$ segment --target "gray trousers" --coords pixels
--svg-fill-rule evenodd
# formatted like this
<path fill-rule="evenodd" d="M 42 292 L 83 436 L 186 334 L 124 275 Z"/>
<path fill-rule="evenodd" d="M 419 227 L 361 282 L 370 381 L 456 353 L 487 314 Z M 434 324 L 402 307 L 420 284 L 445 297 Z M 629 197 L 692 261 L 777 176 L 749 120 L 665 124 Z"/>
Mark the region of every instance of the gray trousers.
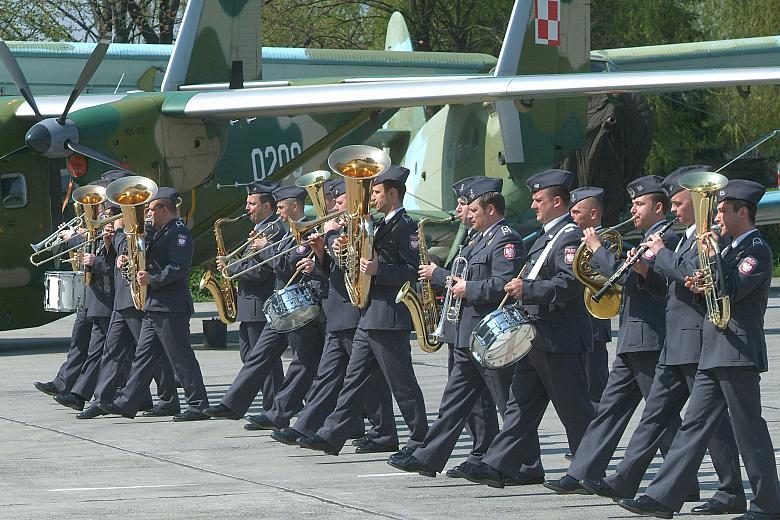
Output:
<path fill-rule="evenodd" d="M 239 349 L 241 362 L 245 363 L 267 322 L 241 322 L 239 328 Z M 281 358 L 279 358 L 263 382 L 262 389 L 263 409 L 267 411 L 272 408 L 274 398 L 277 392 L 282 385 L 284 378 L 284 372 Z"/>
<path fill-rule="evenodd" d="M 56 376 L 52 381 L 59 393 L 69 393 L 76 382 L 81 372 L 81 370 L 87 358 L 91 336 L 92 324 L 91 320 L 87 319 L 85 308 L 76 312 L 76 317 L 73 325 L 68 353 L 65 361 L 61 366 Z"/>

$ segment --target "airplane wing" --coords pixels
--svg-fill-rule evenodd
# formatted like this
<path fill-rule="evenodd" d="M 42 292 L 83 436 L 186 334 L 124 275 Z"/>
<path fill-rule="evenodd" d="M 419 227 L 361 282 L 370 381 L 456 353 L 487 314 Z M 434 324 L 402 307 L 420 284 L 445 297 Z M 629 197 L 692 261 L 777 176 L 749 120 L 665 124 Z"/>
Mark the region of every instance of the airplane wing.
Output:
<path fill-rule="evenodd" d="M 163 113 L 170 116 L 229 118 L 279 116 L 356 111 L 366 109 L 384 109 L 414 106 L 479 103 L 511 99 L 530 100 L 540 98 L 585 96 L 596 94 L 632 92 L 665 92 L 729 86 L 780 83 L 780 67 L 758 67 L 754 68 L 669 71 L 557 74 L 498 77 L 433 79 L 421 81 L 374 81 L 366 83 L 311 85 L 209 92 L 180 92 L 167 99 L 163 106 Z"/>

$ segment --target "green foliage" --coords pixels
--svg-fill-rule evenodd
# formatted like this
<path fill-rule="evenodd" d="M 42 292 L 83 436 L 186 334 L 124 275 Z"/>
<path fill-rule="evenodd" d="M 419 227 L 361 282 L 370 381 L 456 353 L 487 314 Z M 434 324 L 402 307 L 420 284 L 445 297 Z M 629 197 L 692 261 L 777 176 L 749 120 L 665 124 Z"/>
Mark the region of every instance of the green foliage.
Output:
<path fill-rule="evenodd" d="M 213 301 L 213 298 L 208 290 L 199 288 L 199 282 L 205 270 L 202 266 L 193 266 L 190 272 L 188 280 L 189 287 L 194 302 L 200 302 Z"/>

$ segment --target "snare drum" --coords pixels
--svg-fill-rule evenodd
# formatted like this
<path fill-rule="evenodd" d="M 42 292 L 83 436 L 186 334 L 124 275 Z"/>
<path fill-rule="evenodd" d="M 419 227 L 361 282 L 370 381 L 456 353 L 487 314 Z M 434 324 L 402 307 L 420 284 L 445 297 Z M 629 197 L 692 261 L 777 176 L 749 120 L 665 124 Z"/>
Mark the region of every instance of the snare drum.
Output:
<path fill-rule="evenodd" d="M 294 285 L 275 291 L 263 305 L 263 310 L 267 318 L 269 327 L 278 332 L 288 332 L 300 328 L 317 318 L 321 309 L 319 299 L 311 286 L 307 283 Z"/>
<path fill-rule="evenodd" d="M 508 366 L 520 360 L 531 350 L 536 334 L 536 329 L 523 308 L 517 305 L 511 305 L 496 310 L 484 317 L 475 328 L 471 335 L 470 342 L 470 348 L 473 356 L 483 367 L 492 369 Z"/>
<path fill-rule="evenodd" d="M 86 305 L 86 287 L 84 281 L 84 272 L 80 271 L 46 271 L 45 276 L 44 310 L 52 312 L 72 312 L 78 310 Z"/>

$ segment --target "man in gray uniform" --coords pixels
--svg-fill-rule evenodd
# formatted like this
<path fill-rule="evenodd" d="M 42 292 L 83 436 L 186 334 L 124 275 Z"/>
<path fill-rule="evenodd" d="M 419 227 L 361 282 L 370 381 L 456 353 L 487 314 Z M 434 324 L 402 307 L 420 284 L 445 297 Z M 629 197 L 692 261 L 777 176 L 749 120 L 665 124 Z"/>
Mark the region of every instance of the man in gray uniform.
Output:
<path fill-rule="evenodd" d="M 189 318 L 194 310 L 188 284 L 194 244 L 190 231 L 179 217 L 176 205 L 179 195 L 174 188 L 161 187 L 149 203 L 147 211 L 155 234 L 146 246 L 146 266 L 139 266 L 137 277 L 138 284 L 147 288 L 143 319 L 137 348 L 126 386 L 122 389 L 113 403 L 98 405 L 106 412 L 133 419 L 147 391 L 154 374 L 159 369 L 159 356 L 167 355 L 184 390 L 189 409 L 173 417 L 173 421 L 188 421 L 209 419 L 202 411 L 209 405 L 200 367 L 190 344 Z"/>
<path fill-rule="evenodd" d="M 705 319 L 705 307 L 701 300 L 684 286 L 685 277 L 693 274 L 698 268 L 695 229 L 695 216 L 690 192 L 681 187 L 678 180 L 689 171 L 710 168 L 706 166 L 690 166 L 677 169 L 664 179 L 663 185 L 672 202 L 672 208 L 680 223 L 688 226 L 685 234 L 674 250 L 667 249 L 657 233 L 650 236 L 645 242 L 656 257 L 650 276 L 664 277 L 669 284 L 666 311 L 666 337 L 654 378 L 639 424 L 633 433 L 616 473 L 602 480 L 582 483 L 589 489 L 600 495 L 616 498 L 629 498 L 635 495 L 645 473 L 657 451 L 664 433 L 672 424 L 676 424 L 680 413 L 690 395 L 703 345 L 701 334 Z M 693 509 L 692 514 L 713 514 L 736 513 L 744 511 L 746 502 L 742 482 L 737 449 L 728 416 L 726 412 L 709 446 L 710 454 L 719 479 L 719 487 L 714 497 Z M 698 500 L 698 494 L 687 495 L 689 500 Z M 690 487 L 684 490 L 690 494 Z"/>
<path fill-rule="evenodd" d="M 502 180 L 483 177 L 472 181 L 464 190 L 470 218 L 478 237 L 460 252 L 469 263 L 465 278 L 453 280 L 452 296 L 462 300 L 455 338 L 454 363 L 443 395 L 438 417 L 429 430 L 424 442 L 410 455 L 402 459 L 392 458 L 388 461 L 390 465 L 403 470 L 433 477 L 443 469 L 468 419 L 486 391 L 490 393 L 500 412 L 504 415 L 514 367 L 509 366 L 497 369 L 484 369 L 469 352 L 471 332 L 485 316 L 496 309 L 505 295 L 504 287 L 520 270 L 525 259 L 522 238 L 508 226 L 504 218 L 505 202 L 501 194 Z M 457 468 L 458 477 L 481 460 L 482 453 L 472 455 Z"/>
<path fill-rule="evenodd" d="M 593 331 L 593 351 L 585 353 L 586 374 L 588 383 L 588 394 L 594 407 L 594 411 L 598 411 L 598 406 L 603 392 L 606 386 L 609 373 L 607 343 L 611 342 L 611 319 L 601 319 L 591 316 L 591 324 Z M 572 191 L 570 195 L 570 213 L 573 220 L 583 231 L 588 228 L 593 228 L 597 234 L 602 230 L 602 222 L 604 189 L 596 187 L 582 187 Z"/>
<path fill-rule="evenodd" d="M 267 322 L 262 306 L 274 291 L 275 279 L 272 269 L 252 269 L 238 277 L 237 302 L 237 313 L 236 320 L 240 322 L 239 329 L 239 350 L 242 363 L 246 361 Z M 252 232 L 265 237 L 267 244 L 279 241 L 286 231 L 276 212 L 276 201 L 273 197 L 272 192 L 279 187 L 278 183 L 263 180 L 250 183 L 247 187 L 246 210 L 254 227 Z M 272 408 L 274 398 L 284 379 L 284 372 L 280 357 L 266 377 L 262 388 L 263 407 L 266 411 Z M 228 270 L 229 275 L 245 271 L 257 261 L 249 256 L 253 250 L 250 243 L 245 249 L 246 258 L 233 262 Z M 221 270 L 225 265 L 224 260 L 217 257 L 217 268 Z"/>
<path fill-rule="evenodd" d="M 290 419 L 302 408 L 304 398 L 316 374 L 322 350 L 323 340 L 319 322 L 315 320 L 300 328 L 286 333 L 278 332 L 266 325 L 231 386 L 223 397 L 221 403 L 206 410 L 207 415 L 237 420 L 244 416 L 258 392 L 262 383 L 277 364 L 289 342 L 293 355 L 282 385 L 276 395 L 271 410 L 264 414 L 246 418 L 258 427 L 264 429 L 279 429 L 289 426 Z M 310 281 L 313 264 L 306 260 L 312 250 L 306 241 L 295 247 L 295 237 L 289 232 L 277 242 L 255 257 L 253 261 L 259 263 L 286 250 L 288 252 L 258 268 L 271 270 L 275 273 L 276 289 L 283 289 L 294 275 L 299 282 Z M 294 186 L 284 186 L 274 190 L 273 195 L 277 202 L 277 209 L 280 219 L 301 222 L 305 221 L 304 208 L 307 190 Z M 303 270 L 303 276 L 298 277 L 298 270 Z"/>
<path fill-rule="evenodd" d="M 707 348 L 702 349 L 688 406 L 681 428 L 674 441 L 667 456 L 644 495 L 635 500 L 620 500 L 618 504 L 632 512 L 670 519 L 683 505 L 680 482 L 696 475 L 711 439 L 723 421 L 732 418 L 731 423 L 753 493 L 749 510 L 738 518 L 743 520 L 780 519 L 780 487 L 777 474 L 775 452 L 766 423 L 762 416 L 760 384 L 760 373 L 767 370 L 767 352 L 764 334 L 764 320 L 771 280 L 773 263 L 771 250 L 755 226 L 756 206 L 765 191 L 764 186 L 749 180 L 734 180 L 718 192 L 718 213 L 716 219 L 723 235 L 732 237 L 733 241 L 719 255 L 718 262 L 723 265 L 715 288 L 717 297 L 730 298 L 730 318 L 724 329 L 720 331 L 708 318 L 704 323 L 702 334 Z M 688 276 L 685 281 L 686 287 L 699 295 L 703 291 L 693 283 L 696 276 Z"/>
<path fill-rule="evenodd" d="M 653 253 L 646 253 L 615 282 L 623 287 L 617 353 L 596 418 L 590 423 L 567 474 L 559 480 L 545 482 L 544 486 L 560 494 L 575 493 L 589 494 L 579 481 L 597 481 L 604 478 L 606 469 L 623 434 L 640 401 L 649 394 L 659 356 L 666 335 L 665 318 L 666 282 L 658 277 L 646 277 L 654 261 Z M 645 176 L 632 181 L 627 187 L 632 197 L 631 213 L 637 229 L 644 231 L 644 239 L 657 232 L 666 224 L 665 216 L 669 208 L 669 199 L 662 187 L 663 178 L 656 176 Z M 611 277 L 623 261 L 617 261 L 607 247 L 603 246 L 594 228 L 584 229 L 584 243 L 593 253 L 590 266 L 606 277 Z M 665 456 L 679 425 L 679 416 L 664 433 L 661 449 Z M 665 243 L 673 249 L 678 241 L 675 231 L 669 230 L 662 235 Z M 697 480 L 688 483 L 689 492 L 698 490 Z"/>
<path fill-rule="evenodd" d="M 467 427 L 472 439 L 472 448 L 469 455 L 471 461 L 480 460 L 489 447 L 499 430 L 496 405 L 489 390 L 485 388 L 468 416 Z M 474 229 L 468 217 L 468 204 L 465 194 L 472 182 L 483 177 L 474 176 L 463 179 L 451 185 L 456 197 L 456 214 L 466 230 L 459 245 L 464 248 L 482 234 Z M 425 266 L 421 265 L 419 270 L 420 280 L 430 279 L 432 284 L 441 287 L 446 287 L 450 271 L 432 262 Z M 457 323 L 449 320 L 444 320 L 444 333 L 441 341 L 448 343 L 448 378 L 452 371 L 455 361 L 455 339 Z M 454 478 L 462 478 L 457 466 L 446 471 L 446 476 Z"/>
<path fill-rule="evenodd" d="M 336 407 L 314 437 L 302 438 L 299 442 L 302 447 L 337 455 L 345 443 L 354 420 L 363 410 L 368 386 L 374 373 L 381 370 L 410 430 L 410 437 L 404 450 L 411 451 L 423 441 L 428 428 L 423 395 L 415 376 L 412 364 L 409 337 L 412 328 L 411 317 L 405 305 L 395 302 L 396 295 L 405 282 L 416 282 L 419 263 L 419 241 L 416 222 L 407 215 L 402 205 L 409 170 L 398 166 L 392 166 L 375 178 L 372 188 L 371 202 L 385 216 L 374 229 L 374 258 L 360 258 L 360 268 L 362 273 L 373 277 L 368 303 L 363 309 L 353 342 L 353 350 L 348 365 L 343 388 L 338 398 Z"/>
<path fill-rule="evenodd" d="M 323 352 L 316 377 L 310 388 L 305 406 L 299 414 L 293 427 L 272 432 L 271 437 L 279 442 L 297 445 L 299 438 L 313 436 L 334 409 L 341 390 L 352 350 L 353 339 L 360 317 L 360 310 L 351 304 L 344 281 L 344 273 L 336 259 L 334 244 L 338 239 L 342 226 L 332 219 L 324 225 L 325 233 L 324 241 L 313 241 L 312 246 L 315 252 L 318 267 L 328 280 L 322 301 L 322 308 L 326 318 L 326 332 Z M 357 453 L 372 453 L 398 450 L 398 439 L 390 390 L 381 373 L 377 372 L 371 376 L 372 386 L 368 391 L 364 412 L 375 425 L 369 433 L 353 441 Z M 332 196 L 335 206 L 332 211 L 347 210 L 346 191 L 344 180 L 340 178 L 331 184 L 329 192 Z M 363 416 L 356 416 L 352 432 L 362 435 L 364 429 Z"/>
<path fill-rule="evenodd" d="M 514 375 L 503 426 L 481 463 L 471 466 L 464 476 L 471 481 L 497 487 L 543 483 L 544 478 L 538 434 L 538 427 L 551 399 L 566 430 L 570 451 L 575 453 L 589 422 L 595 415 L 588 395 L 583 355 L 592 349 L 592 332 L 588 313 L 583 303 L 583 285 L 573 276 L 572 265 L 582 234 L 568 213 L 569 187 L 574 177 L 571 172 L 553 169 L 534 174 L 527 181 L 533 200 L 531 207 L 537 214 L 537 219 L 544 227 L 544 232 L 529 249 L 523 277 L 514 279 L 506 285 L 506 291 L 524 305 L 535 325 L 537 333 L 534 346 L 529 353 L 514 365 Z"/>

